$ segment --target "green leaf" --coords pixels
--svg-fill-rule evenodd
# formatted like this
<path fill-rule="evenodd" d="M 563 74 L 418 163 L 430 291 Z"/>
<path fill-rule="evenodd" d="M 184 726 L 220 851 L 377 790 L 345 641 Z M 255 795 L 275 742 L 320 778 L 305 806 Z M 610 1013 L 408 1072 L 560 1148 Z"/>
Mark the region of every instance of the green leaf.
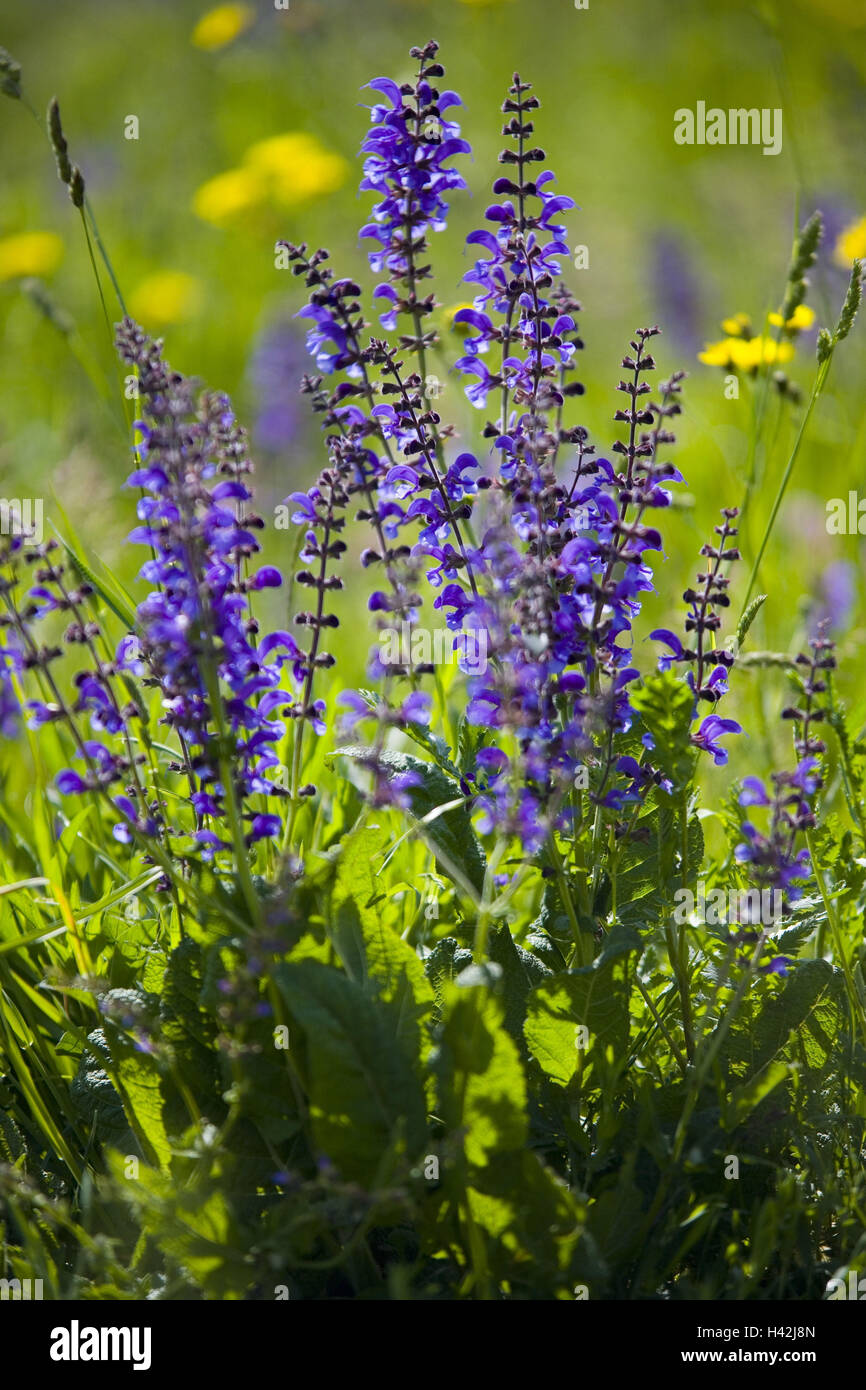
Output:
<path fill-rule="evenodd" d="M 77 1073 L 70 1083 L 71 1099 L 83 1123 L 98 1144 L 106 1144 L 122 1150 L 130 1148 L 137 1150 L 138 1145 L 125 1114 L 122 1101 L 105 1068 L 112 1064 L 103 1029 L 96 1029 L 87 1036 L 88 1049 L 81 1057 Z"/>
<path fill-rule="evenodd" d="M 628 955 L 642 949 L 641 939 L 633 929 L 617 924 L 607 937 L 602 951 L 589 966 L 555 975 L 535 988 L 529 996 L 524 1033 L 531 1054 L 550 1078 L 559 1085 L 566 1087 L 576 1074 L 581 1060 L 578 1026 L 583 1025 L 589 1032 L 588 1047 L 613 1047 L 614 1057 L 623 1058 L 627 1050 L 629 1034 L 629 1007 L 626 981 Z"/>
<path fill-rule="evenodd" d="M 140 1149 L 148 1160 L 164 1170 L 168 1168 L 171 1152 L 163 1117 L 162 1079 L 155 1058 L 149 1054 L 137 1051 L 121 1029 L 106 1020 L 105 1030 L 94 1030 L 88 1037 L 89 1050 L 82 1055 L 77 1075 L 72 1084 L 72 1098 L 79 1113 L 87 1123 L 97 1142 L 115 1147 L 126 1153 Z M 140 1006 L 143 997 L 139 992 L 114 990 L 105 997 L 116 1000 L 128 995 L 133 1007 Z"/>
<path fill-rule="evenodd" d="M 311 960 L 280 965 L 275 972 L 276 982 L 305 1039 L 304 1066 L 315 1143 L 349 1179 L 372 1182 L 381 1163 L 399 1142 L 404 1142 L 410 1155 L 418 1154 L 427 1133 L 422 1087 L 395 1037 L 391 1012 L 340 971 Z"/>
<path fill-rule="evenodd" d="M 461 716 L 458 732 L 457 760 L 461 774 L 474 774 L 476 770 L 478 753 L 487 746 L 492 732 L 483 726 L 470 724 L 465 715 Z"/>
<path fill-rule="evenodd" d="M 583 1272 L 575 1263 L 575 1251 L 581 1236 L 582 1213 L 568 1189 L 531 1149 L 523 1148 L 496 1156 L 496 1161 L 474 1171 L 467 1193 L 469 1208 L 475 1222 L 490 1237 L 492 1267 L 500 1279 L 508 1279 L 511 1297 L 531 1299 L 573 1297 L 573 1285 Z"/>
<path fill-rule="evenodd" d="M 464 798 L 458 783 L 437 767 L 410 754 L 385 751 L 379 754 L 379 760 L 388 780 L 411 772 L 420 780 L 408 790 L 412 813 L 420 821 L 432 817 L 423 825 L 423 835 L 437 857 L 437 865 L 444 873 L 458 881 L 461 875 L 480 894 L 483 888 L 485 872 L 485 859 L 465 805 L 449 805 Z M 369 756 L 369 749 L 358 747 L 340 747 L 331 754 L 331 758 L 361 759 Z M 430 814 L 447 805 L 449 809 L 437 815 Z"/>
<path fill-rule="evenodd" d="M 438 1111 L 453 1133 L 463 1132 L 466 1156 L 469 1162 L 483 1167 L 497 1154 L 521 1148 L 527 1137 L 526 1082 L 517 1047 L 503 1026 L 504 1009 L 502 1003 L 485 986 L 445 986 L 445 1009 L 437 1063 Z"/>
<path fill-rule="evenodd" d="M 447 937 L 436 943 L 424 963 L 425 973 L 434 991 L 437 1015 L 441 1016 L 446 1000 L 446 991 L 449 984 L 455 983 L 461 972 L 472 964 L 473 958 L 472 952 L 464 947 L 453 937 Z"/>
<path fill-rule="evenodd" d="M 688 782 L 693 764 L 693 748 L 690 741 L 690 732 L 695 697 L 688 684 L 669 671 L 648 674 L 630 694 L 630 701 L 653 740 L 652 762 L 673 780 L 675 787 L 680 788 Z"/>
<path fill-rule="evenodd" d="M 115 1083 L 122 1094 L 127 1115 L 133 1117 L 136 1132 L 145 1143 L 145 1154 L 151 1162 L 155 1161 L 162 1171 L 167 1171 L 170 1165 L 171 1151 L 163 1117 L 164 1107 L 162 1092 L 162 1079 L 154 1058 L 147 1054 L 131 1051 L 115 1059 Z"/>
<path fill-rule="evenodd" d="M 420 1054 L 419 1024 L 432 1011 L 434 996 L 423 966 L 415 952 L 388 923 L 380 902 L 382 889 L 372 867 L 389 843 L 389 836 L 379 826 L 367 826 L 353 831 L 343 839 L 331 896 L 332 939 L 348 974 L 363 988 L 375 984 L 374 994 L 393 1006 L 391 1014 L 395 1021 L 399 1040 L 408 1058 L 414 1063 Z"/>
<path fill-rule="evenodd" d="M 197 1180 L 194 1172 L 188 1182 L 178 1182 L 176 1178 L 152 1168 L 141 1167 L 136 1178 L 129 1178 L 125 1172 L 121 1154 L 112 1154 L 110 1165 L 117 1189 L 129 1205 L 141 1230 L 150 1237 L 154 1245 L 180 1267 L 196 1291 L 195 1296 L 222 1299 L 237 1297 L 249 1281 L 243 1244 L 234 1224 L 227 1194 L 230 1188 L 229 1177 L 218 1160 L 207 1158 L 206 1181 Z"/>
<path fill-rule="evenodd" d="M 658 808 L 654 806 L 638 820 L 638 828 L 643 834 L 629 843 L 624 850 L 617 872 L 617 918 L 621 923 L 639 930 L 662 923 L 671 908 L 674 891 L 682 885 L 682 870 L 670 851 L 679 850 L 679 819 L 669 801 Z M 692 883 L 699 874 L 704 852 L 704 838 L 699 818 L 693 815 L 688 822 L 686 879 Z"/>
<path fill-rule="evenodd" d="M 730 1099 L 730 1121 L 734 1127 L 739 1124 L 784 1080 L 791 1074 L 791 1064 L 781 1059 L 776 1059 L 769 1062 L 747 1081 L 733 1090 Z"/>
<path fill-rule="evenodd" d="M 489 959 L 502 968 L 501 995 L 504 1006 L 504 1026 L 521 1048 L 525 1046 L 523 1031 L 526 1015 L 527 999 L 531 989 L 550 976 L 551 971 L 539 958 L 515 943 L 508 925 L 502 924 L 491 933 L 488 948 Z"/>
<path fill-rule="evenodd" d="M 845 998 L 841 973 L 824 960 L 811 960 L 798 963 L 782 990 L 765 1001 L 757 1014 L 742 1011 L 723 1044 L 722 1052 L 732 1072 L 745 1081 L 761 1072 L 776 1059 L 797 1063 L 804 1081 L 813 1086 L 820 1085 L 845 1029 Z"/>
<path fill-rule="evenodd" d="M 204 975 L 202 946 L 191 938 L 186 938 L 171 952 L 163 979 L 159 1007 L 162 1040 L 170 1045 L 179 1075 L 188 1088 L 197 1096 L 202 1107 L 209 1115 L 222 1109 L 215 1044 L 217 1031 L 214 1018 L 201 1004 Z M 166 1084 L 167 1105 L 166 1122 L 171 1131 L 182 1129 L 189 1120 L 188 1112 L 180 1096 Z"/>

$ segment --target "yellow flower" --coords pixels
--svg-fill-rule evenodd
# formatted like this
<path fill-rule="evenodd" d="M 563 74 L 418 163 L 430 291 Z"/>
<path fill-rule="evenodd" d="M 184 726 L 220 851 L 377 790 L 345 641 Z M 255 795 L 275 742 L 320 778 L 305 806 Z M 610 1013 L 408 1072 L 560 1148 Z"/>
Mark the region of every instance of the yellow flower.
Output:
<path fill-rule="evenodd" d="M 783 326 L 789 332 L 800 332 L 811 327 L 815 319 L 815 313 L 808 305 L 802 304 L 795 309 L 793 314 L 788 320 L 783 322 L 782 316 L 778 313 L 770 313 L 768 317 L 769 323 L 774 326 Z"/>
<path fill-rule="evenodd" d="M 835 244 L 833 254 L 836 263 L 848 268 L 855 259 L 866 259 L 866 216 L 848 225 L 839 236 Z"/>
<path fill-rule="evenodd" d="M 162 271 L 149 276 L 137 286 L 130 299 L 130 311 L 133 317 L 145 325 L 157 324 L 162 325 L 175 324 L 183 321 L 195 313 L 203 301 L 203 286 L 196 277 L 180 271 Z"/>
<path fill-rule="evenodd" d="M 304 132 L 290 132 L 268 138 L 251 146 L 244 156 L 245 165 L 270 180 L 272 195 L 281 206 L 289 208 L 321 194 L 333 192 L 344 183 L 349 167 L 342 157 L 326 149 L 314 136 Z"/>
<path fill-rule="evenodd" d="M 751 337 L 751 320 L 749 314 L 739 312 L 722 321 L 720 326 L 725 334 L 731 337 Z"/>
<path fill-rule="evenodd" d="M 465 337 L 470 333 L 474 331 L 470 325 L 465 323 L 455 324 L 454 319 L 457 313 L 465 309 L 473 309 L 474 305 L 470 302 L 462 302 L 443 309 L 442 314 L 442 320 L 444 328 L 460 337 Z"/>
<path fill-rule="evenodd" d="M 47 276 L 55 271 L 63 258 L 64 248 L 61 238 L 51 232 L 29 232 L 0 239 L 0 282 L 26 276 Z"/>
<path fill-rule="evenodd" d="M 261 175 L 246 167 L 229 170 L 215 177 L 199 187 L 194 196 L 193 207 L 196 214 L 204 220 L 219 225 L 263 202 L 267 195 L 267 186 Z"/>
<path fill-rule="evenodd" d="M 269 204 L 284 208 L 293 207 L 315 197 L 334 191 L 344 183 L 349 167 L 343 157 L 326 149 L 314 136 L 304 132 L 287 132 L 255 143 L 245 152 L 242 165 L 217 176 L 200 187 L 194 196 L 193 207 L 198 216 L 217 225 L 222 225 L 255 208 Z"/>
<path fill-rule="evenodd" d="M 776 342 L 772 337 L 760 335 L 741 345 L 745 350 L 741 356 L 741 363 L 745 369 L 757 368 L 762 365 L 777 365 L 791 360 L 795 354 L 795 350 L 792 344 L 788 342 Z"/>
<path fill-rule="evenodd" d="M 742 340 L 733 337 L 729 337 L 722 341 L 707 345 L 706 349 L 698 354 L 698 360 L 708 365 L 715 366 L 730 367 L 735 365 L 735 354 L 742 345 Z"/>
<path fill-rule="evenodd" d="M 748 340 L 731 336 L 720 342 L 708 345 L 698 356 L 699 360 L 708 365 L 720 366 L 745 371 L 755 370 L 762 365 L 773 365 L 788 361 L 794 356 L 794 347 L 788 342 L 777 343 L 771 338 L 760 335 Z"/>
<path fill-rule="evenodd" d="M 204 14 L 197 23 L 191 38 L 193 45 L 206 51 L 215 51 L 228 45 L 248 29 L 255 19 L 255 9 L 250 4 L 231 3 L 217 6 Z"/>

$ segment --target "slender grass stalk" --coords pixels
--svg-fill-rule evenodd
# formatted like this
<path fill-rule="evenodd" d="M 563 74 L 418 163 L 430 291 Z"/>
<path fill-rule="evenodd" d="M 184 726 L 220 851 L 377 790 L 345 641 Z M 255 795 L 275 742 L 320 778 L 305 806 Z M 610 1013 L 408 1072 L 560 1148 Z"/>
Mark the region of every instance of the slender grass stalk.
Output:
<path fill-rule="evenodd" d="M 781 479 L 748 580 L 740 616 L 744 614 L 756 586 L 761 563 L 780 508 L 793 472 L 811 416 L 823 390 L 829 373 L 830 360 L 829 358 L 818 368 L 808 404 L 801 420 L 796 439 Z"/>

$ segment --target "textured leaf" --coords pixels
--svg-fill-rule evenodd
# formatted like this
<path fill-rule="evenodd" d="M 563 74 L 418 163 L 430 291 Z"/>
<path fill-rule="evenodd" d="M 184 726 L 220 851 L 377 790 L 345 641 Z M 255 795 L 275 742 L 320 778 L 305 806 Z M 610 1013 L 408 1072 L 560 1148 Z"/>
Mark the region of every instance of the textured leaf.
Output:
<path fill-rule="evenodd" d="M 682 787 L 689 779 L 693 760 L 693 749 L 690 740 L 694 696 L 689 686 L 671 671 L 648 674 L 630 694 L 630 702 L 653 739 L 654 745 L 651 756 L 653 763 L 672 778 L 675 787 Z"/>
<path fill-rule="evenodd" d="M 446 937 L 438 942 L 431 951 L 425 962 L 425 973 L 434 991 L 437 1013 L 441 1013 L 444 1006 L 447 983 L 454 983 L 462 971 L 472 964 L 473 957 L 471 951 L 465 948 L 453 937 Z"/>
<path fill-rule="evenodd" d="M 340 971 L 312 960 L 280 965 L 274 973 L 279 989 L 304 1035 L 306 1075 L 315 1143 L 347 1177 L 359 1181 L 372 1181 L 382 1161 L 402 1134 L 411 1155 L 418 1152 L 426 1132 L 424 1099 L 420 1083 L 396 1039 L 390 1009 L 376 1003 L 364 989 Z"/>
<path fill-rule="evenodd" d="M 676 868 L 672 850 L 679 847 L 679 821 L 670 806 L 663 805 L 641 818 L 638 825 L 649 830 L 648 839 L 635 841 L 626 848 L 617 876 L 617 917 L 619 922 L 637 929 L 658 924 L 663 921 L 671 906 L 675 889 L 681 886 L 681 871 Z M 689 820 L 687 836 L 687 878 L 693 882 L 698 875 L 703 858 L 704 846 L 703 832 L 698 817 L 694 816 Z"/>
<path fill-rule="evenodd" d="M 468 1192 L 469 1208 L 476 1223 L 491 1237 L 494 1269 L 509 1280 L 512 1297 L 541 1298 L 572 1297 L 572 1287 L 579 1274 L 574 1263 L 575 1250 L 581 1234 L 581 1213 L 567 1187 L 548 1169 L 534 1151 L 524 1148 L 497 1156 L 496 1161 L 475 1170 Z"/>
<path fill-rule="evenodd" d="M 201 945 L 187 937 L 171 952 L 165 972 L 159 1006 L 162 1038 L 171 1045 L 179 1073 L 186 1084 L 211 1111 L 220 1091 L 215 1048 L 216 1028 L 214 1018 L 200 1003 L 204 974 Z M 168 1102 L 166 1121 L 170 1130 L 181 1130 L 188 1121 L 188 1112 L 180 1096 L 168 1085 L 166 1091 Z"/>
<path fill-rule="evenodd" d="M 470 1163 L 483 1166 L 497 1154 L 522 1147 L 527 1135 L 526 1083 L 517 1047 L 502 1025 L 503 1006 L 485 987 L 446 986 L 446 1007 L 438 1062 L 439 1110 L 452 1130 L 464 1132 L 465 1153 Z"/>
<path fill-rule="evenodd" d="M 589 1046 L 613 1047 L 615 1056 L 622 1057 L 627 1049 L 629 1032 L 629 1006 L 625 983 L 627 956 L 642 948 L 641 940 L 632 929 L 618 925 L 610 933 L 600 954 L 589 966 L 552 976 L 533 990 L 529 997 L 524 1032 L 530 1052 L 551 1079 L 565 1087 L 579 1070 L 578 1025 L 584 1025 L 589 1033 Z"/>
<path fill-rule="evenodd" d="M 333 940 L 348 974 L 363 988 L 373 987 L 372 992 L 393 1006 L 391 1012 L 403 1050 L 414 1065 L 419 1055 L 419 1023 L 433 1008 L 434 995 L 423 966 L 415 952 L 387 922 L 375 898 L 382 892 L 373 872 L 373 860 L 385 846 L 388 838 L 379 827 L 369 826 L 352 832 L 343 841 L 331 898 Z"/>
<path fill-rule="evenodd" d="M 722 1047 L 722 1053 L 735 1075 L 747 1080 L 777 1059 L 797 1063 L 805 1080 L 812 1085 L 820 1085 L 845 1026 L 845 999 L 841 973 L 823 959 L 800 962 L 782 990 L 775 996 L 768 998 L 754 1017 L 743 1012 L 732 1027 Z"/>
<path fill-rule="evenodd" d="M 522 1048 L 524 1044 L 523 1029 L 526 1013 L 527 998 L 531 989 L 551 974 L 550 969 L 537 957 L 514 942 L 510 928 L 503 924 L 491 933 L 488 950 L 490 960 L 502 967 L 501 997 L 504 1005 L 504 1026 Z"/>

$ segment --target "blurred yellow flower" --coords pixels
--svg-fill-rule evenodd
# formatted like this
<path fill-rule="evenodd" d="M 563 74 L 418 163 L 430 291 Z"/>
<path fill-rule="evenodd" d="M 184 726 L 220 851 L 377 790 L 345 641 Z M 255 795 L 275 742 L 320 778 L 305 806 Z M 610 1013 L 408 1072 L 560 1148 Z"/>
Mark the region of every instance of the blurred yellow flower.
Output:
<path fill-rule="evenodd" d="M 461 302 L 445 308 L 442 312 L 442 320 L 444 328 L 460 337 L 465 337 L 470 333 L 474 331 L 470 325 L 465 323 L 455 324 L 454 319 L 457 313 L 465 309 L 473 309 L 474 305 L 470 302 Z"/>
<path fill-rule="evenodd" d="M 47 232 L 29 232 L 0 239 L 0 281 L 26 276 L 44 276 L 52 274 L 60 264 L 64 253 L 63 241 L 56 234 Z"/>
<path fill-rule="evenodd" d="M 193 45 L 206 51 L 214 51 L 226 46 L 232 42 L 251 26 L 255 18 L 255 10 L 252 5 L 240 3 L 230 3 L 217 6 L 204 14 L 197 23 L 191 37 Z"/>
<path fill-rule="evenodd" d="M 348 165 L 342 157 L 328 150 L 313 136 L 304 132 L 291 132 L 267 138 L 253 145 L 245 152 L 244 164 L 271 180 L 273 195 L 278 203 L 286 207 L 295 205 L 315 196 L 334 191 L 340 187 L 347 177 Z"/>
<path fill-rule="evenodd" d="M 751 337 L 751 319 L 749 315 L 743 312 L 739 312 L 722 321 L 720 326 L 725 334 L 731 337 Z"/>
<path fill-rule="evenodd" d="M 218 175 L 201 186 L 194 195 L 193 206 L 195 213 L 204 220 L 217 224 L 227 221 L 264 201 L 267 195 L 267 186 L 261 175 L 248 168 L 237 168 Z"/>
<path fill-rule="evenodd" d="M 729 337 L 720 342 L 708 345 L 698 356 L 698 360 L 708 365 L 719 366 L 745 371 L 755 370 L 762 365 L 773 365 L 789 361 L 794 355 L 794 345 L 785 342 L 777 343 L 771 338 L 760 335 L 748 340 L 736 337 Z"/>
<path fill-rule="evenodd" d="M 835 244 L 833 254 L 836 263 L 848 268 L 855 259 L 866 259 L 866 216 L 848 225 L 839 236 Z"/>
<path fill-rule="evenodd" d="M 167 325 L 182 322 L 196 312 L 203 302 L 203 287 L 199 279 L 182 271 L 162 271 L 149 276 L 138 285 L 131 295 L 129 304 L 131 316 L 144 325 L 158 324 Z"/>
<path fill-rule="evenodd" d="M 785 323 L 785 328 L 791 328 L 800 335 L 804 328 L 811 328 L 815 318 L 815 310 L 809 308 L 808 304 L 799 304 Z M 770 323 L 781 322 L 781 314 L 770 314 Z"/>
<path fill-rule="evenodd" d="M 774 326 L 783 326 L 788 332 L 798 332 L 803 331 L 811 327 L 815 319 L 815 312 L 807 305 L 801 304 L 794 311 L 790 318 L 784 322 L 780 313 L 770 313 L 768 317 L 769 323 Z"/>
<path fill-rule="evenodd" d="M 339 155 L 326 149 L 314 136 L 304 132 L 288 132 L 255 143 L 245 151 L 242 165 L 217 176 L 200 187 L 194 195 L 193 208 L 198 216 L 217 225 L 225 224 L 256 207 L 271 204 L 284 208 L 293 207 L 310 199 L 334 191 L 345 182 L 349 164 Z"/>

